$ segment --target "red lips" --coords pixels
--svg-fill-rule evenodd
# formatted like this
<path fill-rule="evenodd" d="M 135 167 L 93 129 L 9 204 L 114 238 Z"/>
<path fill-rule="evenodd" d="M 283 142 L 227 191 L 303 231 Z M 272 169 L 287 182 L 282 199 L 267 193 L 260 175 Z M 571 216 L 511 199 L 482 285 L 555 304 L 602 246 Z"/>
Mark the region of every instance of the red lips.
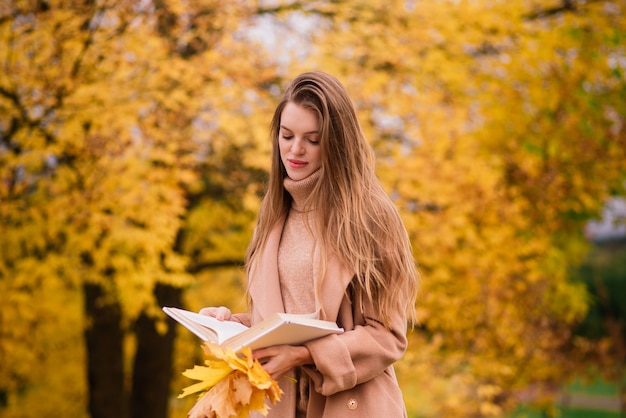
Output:
<path fill-rule="evenodd" d="M 301 168 L 305 167 L 308 163 L 307 162 L 293 159 L 288 159 L 288 161 L 291 167 L 294 168 Z"/>

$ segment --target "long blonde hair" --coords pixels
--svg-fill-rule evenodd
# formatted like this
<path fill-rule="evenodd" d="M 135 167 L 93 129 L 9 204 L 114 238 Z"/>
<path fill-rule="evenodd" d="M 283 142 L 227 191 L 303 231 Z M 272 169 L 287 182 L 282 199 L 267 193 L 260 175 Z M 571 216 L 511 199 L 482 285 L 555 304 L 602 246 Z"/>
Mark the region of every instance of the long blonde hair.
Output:
<path fill-rule="evenodd" d="M 279 220 L 286 216 L 291 205 L 291 197 L 282 184 L 287 174 L 280 157 L 278 142 L 281 113 L 288 102 L 302 106 L 317 115 L 319 126 L 318 136 L 322 157 L 319 180 L 304 205 L 314 209 L 313 234 L 321 251 L 320 281 L 324 276 L 329 252 L 336 254 L 341 262 L 354 271 L 353 283 L 380 311 L 383 322 L 389 327 L 394 313 L 405 311 L 410 320 L 415 320 L 415 301 L 418 284 L 418 275 L 408 235 L 396 208 L 382 187 L 374 172 L 374 154 L 363 133 L 351 101 L 344 87 L 336 78 L 321 72 L 310 72 L 299 75 L 289 85 L 276 109 L 271 123 L 270 134 L 273 147 L 268 186 L 259 212 L 256 231 L 246 253 L 246 266 L 248 273 L 252 271 L 272 229 Z"/>

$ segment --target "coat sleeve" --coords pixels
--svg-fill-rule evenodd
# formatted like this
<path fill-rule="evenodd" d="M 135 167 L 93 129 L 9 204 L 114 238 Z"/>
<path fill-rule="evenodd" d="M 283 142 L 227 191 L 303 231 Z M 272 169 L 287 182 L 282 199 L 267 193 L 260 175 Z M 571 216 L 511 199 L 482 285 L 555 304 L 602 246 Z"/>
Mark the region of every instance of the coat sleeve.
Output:
<path fill-rule="evenodd" d="M 365 302 L 361 310 L 358 303 L 352 303 L 345 299 L 342 305 L 347 308 L 340 311 L 338 320 L 347 331 L 338 335 L 333 335 L 311 341 L 305 344 L 309 350 L 315 365 L 305 367 L 307 374 L 311 377 L 316 391 L 323 395 L 328 396 L 338 392 L 350 389 L 361 383 L 366 382 L 378 376 L 404 355 L 407 347 L 407 322 L 405 313 L 397 312 L 393 317 L 391 327 L 387 328 L 381 321 L 376 310 L 370 302 Z M 348 328 L 350 322 L 352 326 Z"/>

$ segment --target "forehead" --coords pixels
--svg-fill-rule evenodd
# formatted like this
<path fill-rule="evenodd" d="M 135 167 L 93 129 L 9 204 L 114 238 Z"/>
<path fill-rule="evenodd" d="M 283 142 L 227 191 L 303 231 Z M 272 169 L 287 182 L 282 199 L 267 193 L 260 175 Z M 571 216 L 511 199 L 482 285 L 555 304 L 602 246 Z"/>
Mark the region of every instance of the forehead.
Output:
<path fill-rule="evenodd" d="M 295 132 L 308 133 L 317 132 L 319 129 L 319 123 L 317 115 L 310 110 L 298 104 L 289 101 L 284 108 L 281 114 L 280 124 L 281 128 L 285 128 Z"/>

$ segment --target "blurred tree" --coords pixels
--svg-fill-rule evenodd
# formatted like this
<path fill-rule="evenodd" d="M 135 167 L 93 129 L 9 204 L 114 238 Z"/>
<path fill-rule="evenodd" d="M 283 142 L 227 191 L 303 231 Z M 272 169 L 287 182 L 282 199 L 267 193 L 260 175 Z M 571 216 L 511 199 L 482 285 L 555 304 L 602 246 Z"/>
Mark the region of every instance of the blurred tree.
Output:
<path fill-rule="evenodd" d="M 429 404 L 431 416 L 498 416 L 514 406 L 520 393 L 531 385 L 549 388 L 587 365 L 582 360 L 590 345 L 571 332 L 587 313 L 588 295 L 583 285 L 569 278 L 568 268 L 580 262 L 588 248 L 581 231 L 584 222 L 597 212 L 612 193 L 624 193 L 626 146 L 624 58 L 624 2 L 532 1 L 345 1 L 331 2 L 283 3 L 266 11 L 280 14 L 286 22 L 295 15 L 313 16 L 322 30 L 312 30 L 313 53 L 298 68 L 318 67 L 338 75 L 351 91 L 379 157 L 379 172 L 404 214 L 424 273 L 424 293 L 418 305 L 423 323 L 403 369 L 418 388 L 428 388 L 419 405 Z"/>
<path fill-rule="evenodd" d="M 283 85 L 281 77 L 316 68 L 335 74 L 346 84 L 377 154 L 379 174 L 402 211 L 424 274 L 423 293 L 418 305 L 422 325 L 413 334 L 411 350 L 398 368 L 406 380 L 408 406 L 424 416 L 498 416 L 514 406 L 520 393 L 538 385 L 551 386 L 584 365 L 586 351 L 598 347 L 572 333 L 585 314 L 589 302 L 584 287 L 568 278 L 568 267 L 580 261 L 587 249 L 580 228 L 610 194 L 623 193 L 625 146 L 624 1 L 591 2 L 547 0 L 491 1 L 438 1 L 372 0 L 246 2 L 220 0 L 127 2 L 12 1 L 0 7 L 0 364 L 0 408 L 15 417 L 49 414 L 75 416 L 165 416 L 174 333 L 157 310 L 159 304 L 223 303 L 235 293 L 238 274 L 206 275 L 206 269 L 239 265 L 250 235 L 268 162 L 267 125 Z M 289 35 L 278 38 L 270 55 L 248 34 L 252 25 L 269 21 L 283 29 L 295 24 L 300 45 Z M 89 406 L 85 402 L 76 364 L 84 358 L 89 366 Z M 86 328 L 86 350 L 80 349 L 73 326 Z M 77 316 L 75 291 L 81 290 L 85 316 Z M 220 293 L 199 288 L 207 280 Z M 59 363 L 68 364 L 67 374 L 58 372 Z"/>
<path fill-rule="evenodd" d="M 7 408 L 32 388 L 38 357 L 47 355 L 45 344 L 32 346 L 33 329 L 42 329 L 43 312 L 35 308 L 44 282 L 71 289 L 83 289 L 89 403 L 86 407 L 92 417 L 166 417 L 174 330 L 167 327 L 157 306 L 182 303 L 180 288 L 190 283 L 189 271 L 196 272 L 209 265 L 240 262 L 245 246 L 235 252 L 228 243 L 249 234 L 254 202 L 248 196 L 259 192 L 258 163 L 242 151 L 253 153 L 259 140 L 256 119 L 264 102 L 260 85 L 274 83 L 275 75 L 263 63 L 262 51 L 239 33 L 251 11 L 245 4 L 210 0 L 183 6 L 180 2 L 12 2 L 2 6 L 0 20 L 2 74 L 0 78 L 0 162 L 2 231 L 0 345 L 0 392 Z M 212 222 L 199 233 L 183 225 L 199 211 Z M 132 369 L 125 362 L 126 338 L 133 329 L 136 353 Z M 21 413 L 58 414 L 60 410 L 46 410 L 46 403 L 34 402 L 41 410 Z M 205 249 L 208 239 L 215 245 Z"/>
<path fill-rule="evenodd" d="M 621 400 L 620 414 L 626 414 L 626 376 L 624 371 L 626 366 L 626 240 L 622 239 L 596 242 L 593 249 L 580 268 L 574 271 L 575 275 L 589 287 L 591 294 L 590 313 L 577 329 L 577 333 L 595 342 L 599 348 L 592 353 L 600 367 L 590 371 L 591 376 L 581 376 L 597 380 L 599 370 L 602 378 L 616 382 Z"/>

